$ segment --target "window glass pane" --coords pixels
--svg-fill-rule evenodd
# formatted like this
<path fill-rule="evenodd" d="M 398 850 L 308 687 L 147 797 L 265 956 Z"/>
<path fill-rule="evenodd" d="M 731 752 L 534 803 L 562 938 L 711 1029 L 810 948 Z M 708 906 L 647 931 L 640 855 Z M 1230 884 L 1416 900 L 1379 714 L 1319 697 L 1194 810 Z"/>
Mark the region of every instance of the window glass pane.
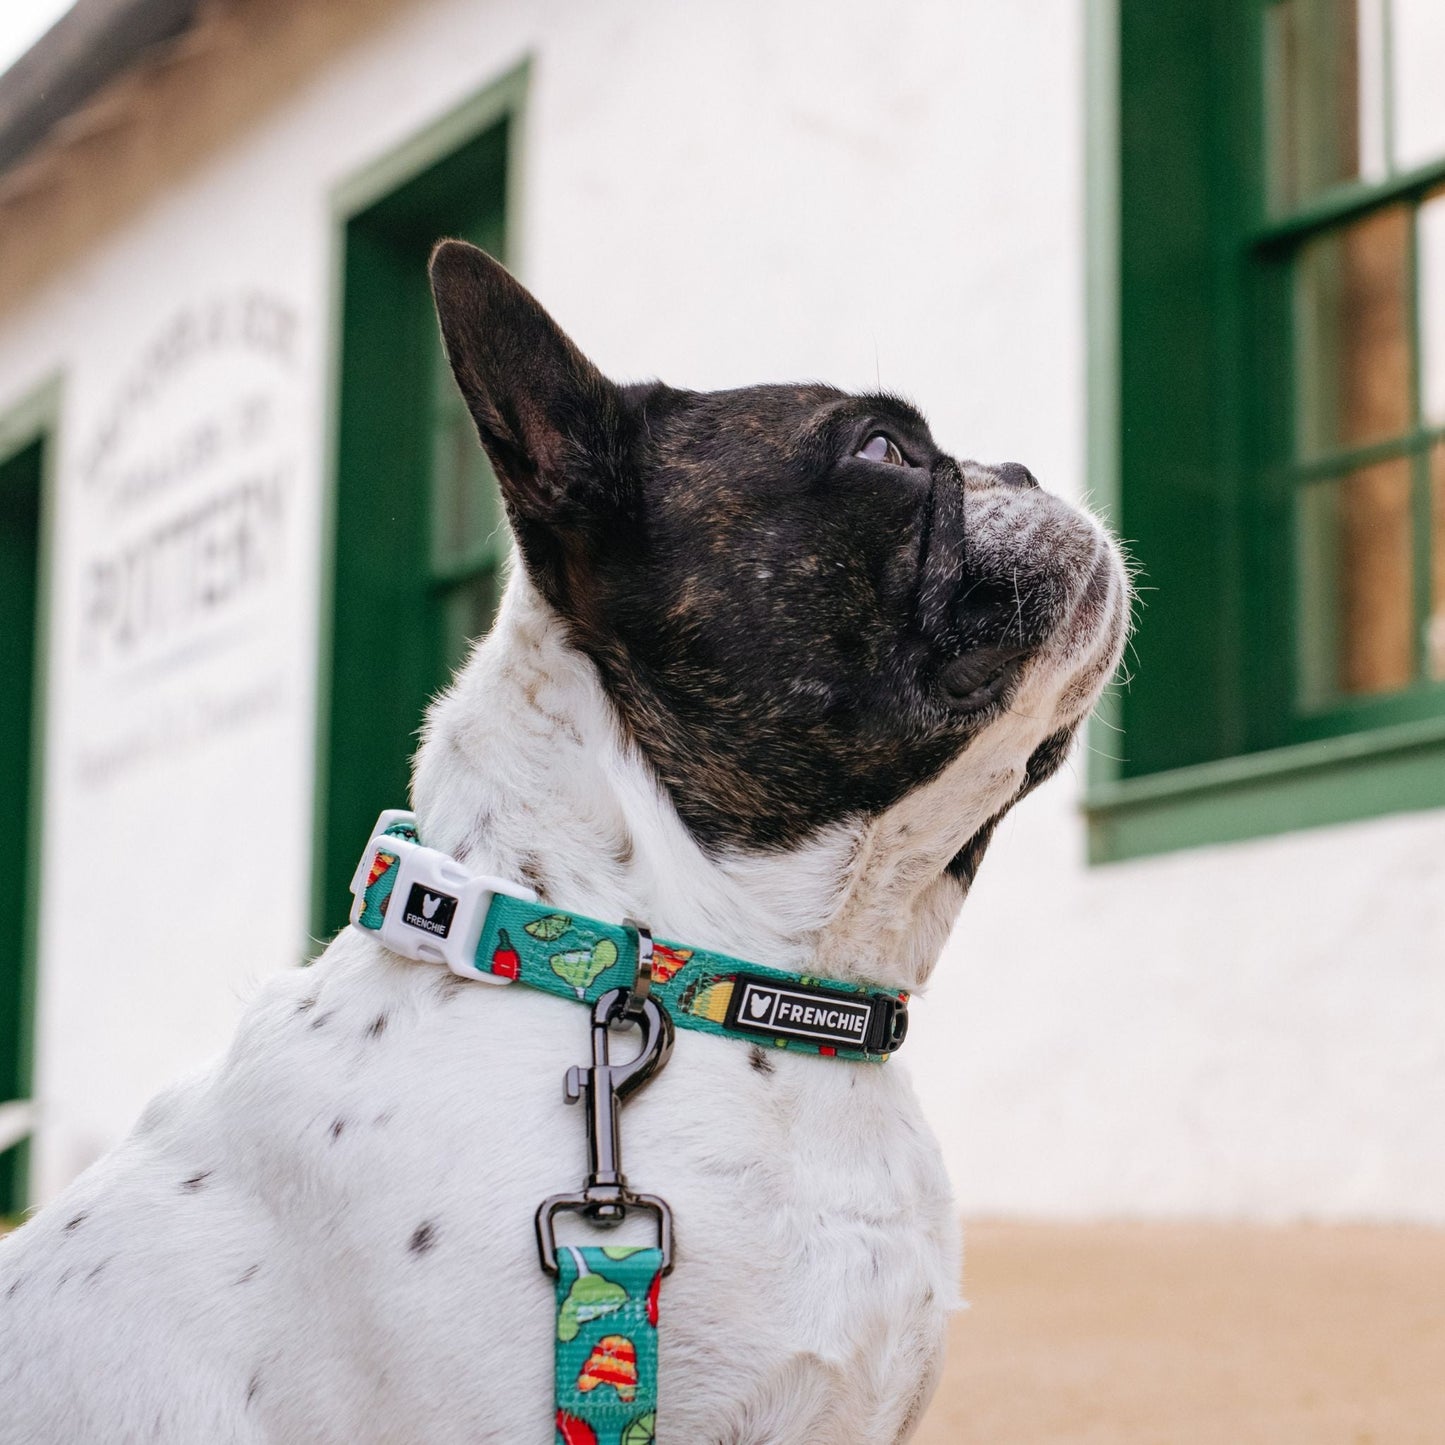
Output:
<path fill-rule="evenodd" d="M 1295 347 L 1297 386 L 1297 453 L 1306 458 L 1399 435 L 1411 426 L 1410 344 L 1407 322 L 1407 247 L 1409 219 L 1406 209 L 1396 206 L 1310 241 L 1302 250 L 1297 265 Z"/>
<path fill-rule="evenodd" d="M 1426 644 L 1429 677 L 1435 681 L 1445 681 L 1445 444 L 1437 444 L 1432 450 L 1430 459 L 1432 504 L 1431 545 L 1431 615 L 1427 623 Z"/>
<path fill-rule="evenodd" d="M 446 589 L 441 599 L 443 661 L 447 675 L 466 660 L 472 642 L 488 631 L 493 621 L 500 598 L 500 572 L 487 570 Z"/>
<path fill-rule="evenodd" d="M 1376 694 L 1406 687 L 1414 678 L 1414 629 L 1411 466 L 1408 458 L 1398 458 L 1339 478 L 1304 486 L 1299 499 L 1300 689 L 1305 706 L 1316 707 L 1343 696 Z"/>
<path fill-rule="evenodd" d="M 1394 162 L 1396 169 L 1406 170 L 1445 157 L 1445 0 L 1392 0 L 1391 56 L 1394 121 Z"/>
<path fill-rule="evenodd" d="M 438 346 L 435 357 L 432 457 L 431 555 L 433 568 L 443 570 L 483 555 L 504 556 L 508 542 L 498 490 L 489 463 L 477 439 L 475 428 Z"/>
<path fill-rule="evenodd" d="M 1384 0 L 1282 0 L 1266 9 L 1266 52 L 1269 140 L 1269 191 L 1273 211 L 1287 210 L 1333 184 L 1356 179 L 1379 179 L 1386 171 L 1383 74 Z"/>
<path fill-rule="evenodd" d="M 1421 412 L 1426 425 L 1445 426 L 1445 193 L 1437 193 L 1421 206 L 1418 216 L 1419 314 L 1421 358 Z M 1445 95 L 1445 63 L 1442 63 L 1441 91 Z M 1440 1 L 1445 13 L 1445 0 Z"/>

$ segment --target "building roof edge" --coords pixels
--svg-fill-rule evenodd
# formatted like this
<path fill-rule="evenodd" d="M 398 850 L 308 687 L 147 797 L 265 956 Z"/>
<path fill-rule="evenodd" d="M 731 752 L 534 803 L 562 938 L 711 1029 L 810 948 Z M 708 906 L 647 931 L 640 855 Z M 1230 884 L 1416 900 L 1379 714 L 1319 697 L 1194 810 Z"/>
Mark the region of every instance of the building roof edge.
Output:
<path fill-rule="evenodd" d="M 185 33 L 194 22 L 205 0 L 80 0 L 0 77 L 0 176 L 9 171 L 31 154 L 65 118 L 77 111 L 110 82 L 136 65 L 150 50 Z"/>

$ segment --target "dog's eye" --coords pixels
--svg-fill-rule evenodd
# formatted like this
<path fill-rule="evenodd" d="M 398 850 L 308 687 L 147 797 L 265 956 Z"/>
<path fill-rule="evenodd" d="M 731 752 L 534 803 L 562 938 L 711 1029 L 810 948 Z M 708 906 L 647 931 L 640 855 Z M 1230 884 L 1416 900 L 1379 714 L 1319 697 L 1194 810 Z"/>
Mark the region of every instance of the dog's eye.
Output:
<path fill-rule="evenodd" d="M 906 465 L 898 446 L 884 434 L 875 432 L 854 455 L 859 458 L 875 462 L 898 466 Z"/>

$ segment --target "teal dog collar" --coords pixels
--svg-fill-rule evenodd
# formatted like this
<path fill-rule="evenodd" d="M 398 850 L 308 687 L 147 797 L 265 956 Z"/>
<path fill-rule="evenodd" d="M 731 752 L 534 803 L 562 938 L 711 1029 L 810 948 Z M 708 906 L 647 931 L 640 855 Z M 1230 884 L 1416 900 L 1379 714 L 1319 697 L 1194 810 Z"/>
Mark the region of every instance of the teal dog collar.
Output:
<path fill-rule="evenodd" d="M 901 1045 L 906 1034 L 908 995 L 787 973 L 708 950 L 653 939 L 643 925 L 600 921 L 556 908 L 519 884 L 469 873 L 451 857 L 421 844 L 414 815 L 400 810 L 382 812 L 352 881 L 352 925 L 407 958 L 443 963 L 459 976 L 491 984 L 520 983 L 589 1006 L 611 989 L 626 988 L 664 1004 L 677 1026 L 768 1045 L 857 1061 L 882 1062 Z"/>

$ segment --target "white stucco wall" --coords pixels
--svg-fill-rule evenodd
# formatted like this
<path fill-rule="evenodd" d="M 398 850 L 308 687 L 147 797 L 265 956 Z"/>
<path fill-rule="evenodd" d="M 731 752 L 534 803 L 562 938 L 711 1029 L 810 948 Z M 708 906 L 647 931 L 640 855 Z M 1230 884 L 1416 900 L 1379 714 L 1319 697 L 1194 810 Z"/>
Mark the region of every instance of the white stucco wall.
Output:
<path fill-rule="evenodd" d="M 220 1049 L 256 980 L 295 961 L 305 938 L 330 285 L 327 197 L 332 187 L 516 64 L 533 56 L 518 262 L 523 276 L 606 370 L 705 387 L 812 376 L 903 391 L 924 405 L 943 444 L 981 459 L 1023 459 L 1056 490 L 1081 494 L 1084 453 L 1082 0 L 965 0 L 904 6 L 883 25 L 863 0 L 704 6 L 423 0 L 361 36 L 0 319 L 0 408 L 55 370 L 65 373 L 47 789 L 38 1095 L 44 1109 L 37 1188 L 48 1195 L 122 1131 L 154 1088 Z M 967 1210 L 1048 1215 L 1164 1214 L 1445 1218 L 1445 816 L 1422 815 L 1089 871 L 1083 866 L 1078 769 L 1023 805 L 1000 832 L 906 1050 Z M 117 643 L 92 570 L 188 504 L 269 477 L 264 565 L 205 621 L 188 614 L 140 643 Z M 205 459 L 171 489 L 130 506 L 109 499 L 139 463 L 163 457 L 205 417 L 216 421 Z M 180 314 L 198 329 L 147 368 L 147 349 Z M 180 634 L 194 643 L 184 660 L 146 671 Z"/>

